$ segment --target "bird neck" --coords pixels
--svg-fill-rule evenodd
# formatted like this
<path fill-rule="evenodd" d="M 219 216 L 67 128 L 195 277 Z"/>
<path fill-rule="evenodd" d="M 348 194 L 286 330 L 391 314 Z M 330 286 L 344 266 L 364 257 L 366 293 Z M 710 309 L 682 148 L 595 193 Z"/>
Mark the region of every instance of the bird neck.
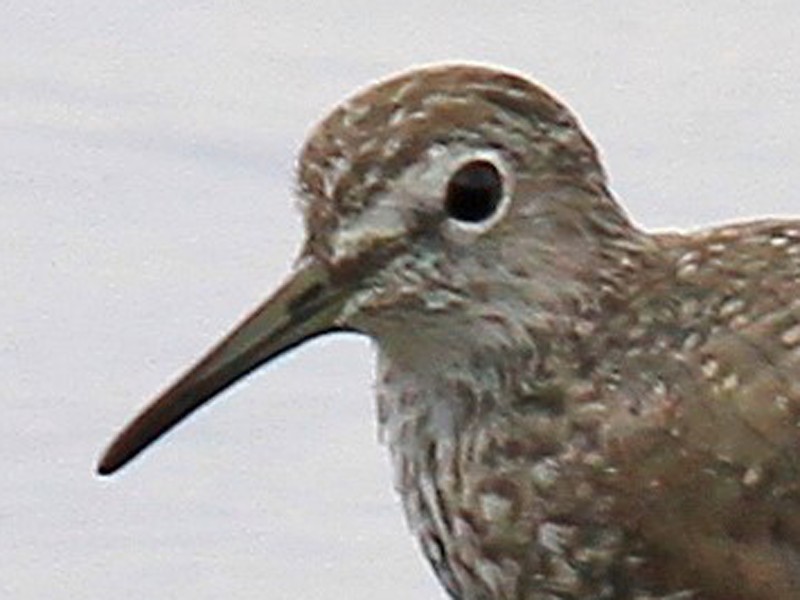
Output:
<path fill-rule="evenodd" d="M 408 331 L 407 337 L 396 336 L 389 342 L 379 344 L 378 365 L 378 413 L 382 440 L 396 452 L 422 455 L 428 442 L 446 443 L 494 413 L 512 410 L 517 399 L 538 390 L 559 387 L 561 378 L 573 377 L 577 363 L 575 347 L 538 337 L 545 329 L 555 339 L 570 339 L 567 331 L 575 326 L 572 320 L 561 317 L 540 315 L 532 322 L 530 317 L 524 322 L 494 318 L 471 330 L 459 325 L 419 327 Z"/>
<path fill-rule="evenodd" d="M 545 412 L 551 409 L 546 403 L 553 395 L 566 397 L 593 383 L 587 380 L 591 369 L 587 362 L 598 356 L 598 344 L 608 337 L 607 326 L 610 315 L 626 309 L 630 298 L 638 293 L 636 286 L 643 270 L 658 269 L 655 243 L 648 235 L 631 228 L 594 249 L 591 266 L 569 286 L 550 286 L 544 292 L 541 282 L 522 273 L 515 281 L 512 273 L 503 273 L 501 289 L 490 291 L 485 302 L 472 304 L 461 312 L 439 313 L 426 318 L 418 314 L 414 326 L 399 326 L 378 336 L 379 364 L 378 382 L 379 418 L 383 440 L 391 446 L 423 443 L 426 439 L 446 440 L 493 413 L 514 411 L 513 404 L 523 398 L 543 398 Z"/>

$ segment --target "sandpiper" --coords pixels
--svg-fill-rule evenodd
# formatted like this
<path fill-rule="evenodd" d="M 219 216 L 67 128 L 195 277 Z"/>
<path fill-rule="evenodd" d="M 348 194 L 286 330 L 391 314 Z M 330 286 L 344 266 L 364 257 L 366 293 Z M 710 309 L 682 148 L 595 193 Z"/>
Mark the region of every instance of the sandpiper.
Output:
<path fill-rule="evenodd" d="M 612 195 L 596 149 L 573 114 L 542 87 L 514 74 L 480 66 L 452 65 L 416 69 L 372 86 L 339 106 L 313 132 L 300 155 L 298 178 L 308 235 L 290 279 L 126 428 L 102 457 L 99 473 L 112 473 L 218 392 L 263 363 L 316 336 L 345 329 L 371 336 L 378 350 L 378 417 L 391 453 L 408 524 L 452 599 L 781 600 L 800 599 L 800 221 L 762 220 L 687 233 L 649 233 L 634 225 Z"/>

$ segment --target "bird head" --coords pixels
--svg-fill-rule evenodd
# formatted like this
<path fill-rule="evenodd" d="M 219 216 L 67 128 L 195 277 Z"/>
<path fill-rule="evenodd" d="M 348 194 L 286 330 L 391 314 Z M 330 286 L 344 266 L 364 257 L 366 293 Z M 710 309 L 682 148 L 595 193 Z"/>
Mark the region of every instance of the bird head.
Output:
<path fill-rule="evenodd" d="M 427 354 L 408 351 L 410 340 L 429 345 L 427 355 L 461 347 L 468 341 L 492 347 L 545 332 L 556 316 L 573 313 L 597 297 L 601 263 L 630 246 L 636 232 L 607 190 L 606 179 L 595 148 L 569 110 L 541 87 L 514 74 L 476 66 L 443 66 L 417 69 L 372 86 L 341 105 L 315 128 L 301 152 L 298 169 L 298 189 L 308 234 L 295 270 L 283 286 L 138 417 L 113 443 L 99 464 L 101 474 L 113 472 L 197 408 L 253 369 L 312 337 L 343 329 L 359 331 L 374 337 L 384 351 L 407 357 Z"/>

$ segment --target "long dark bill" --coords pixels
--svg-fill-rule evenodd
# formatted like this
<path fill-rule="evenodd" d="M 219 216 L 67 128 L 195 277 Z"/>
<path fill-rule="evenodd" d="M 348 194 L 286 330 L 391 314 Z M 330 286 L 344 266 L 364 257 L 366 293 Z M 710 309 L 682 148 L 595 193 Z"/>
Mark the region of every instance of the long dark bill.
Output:
<path fill-rule="evenodd" d="M 171 387 L 162 394 L 120 433 L 106 451 L 98 465 L 98 474 L 107 475 L 117 471 L 165 433 L 224 389 L 259 366 L 308 339 L 327 332 L 337 330 L 335 322 L 348 295 L 346 287 L 332 283 L 328 270 L 316 261 L 309 260 L 298 268 L 291 278 L 267 301 L 259 307 Z"/>

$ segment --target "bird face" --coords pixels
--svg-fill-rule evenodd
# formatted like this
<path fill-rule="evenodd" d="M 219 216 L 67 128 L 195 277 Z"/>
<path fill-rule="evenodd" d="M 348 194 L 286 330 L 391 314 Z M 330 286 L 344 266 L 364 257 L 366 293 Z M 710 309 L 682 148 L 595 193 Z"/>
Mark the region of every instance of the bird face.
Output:
<path fill-rule="evenodd" d="M 372 335 L 382 347 L 404 346 L 409 337 L 456 349 L 465 338 L 499 344 L 528 320 L 564 313 L 565 305 L 583 302 L 591 290 L 590 276 L 607 240 L 625 239 L 632 230 L 619 208 L 606 192 L 605 178 L 594 148 L 567 109 L 540 88 L 516 76 L 480 67 L 439 67 L 413 71 L 370 88 L 339 107 L 314 130 L 300 156 L 298 186 L 307 227 L 307 240 L 291 279 L 140 416 L 115 441 L 101 462 L 100 473 L 112 472 L 217 393 L 258 366 L 312 337 L 349 328 Z"/>
<path fill-rule="evenodd" d="M 480 314 L 498 312 L 506 302 L 512 314 L 520 302 L 533 305 L 550 302 L 563 286 L 569 295 L 572 275 L 591 269 L 595 222 L 604 220 L 620 226 L 628 224 L 606 191 L 605 178 L 594 148 L 568 110 L 540 88 L 515 76 L 477 67 L 448 67 L 418 70 L 370 88 L 342 105 L 315 129 L 300 156 L 299 187 L 309 235 L 303 255 L 350 277 L 351 294 L 338 321 L 340 325 L 366 332 L 380 341 L 423 326 L 429 339 L 437 330 L 468 329 L 484 322 Z"/>

